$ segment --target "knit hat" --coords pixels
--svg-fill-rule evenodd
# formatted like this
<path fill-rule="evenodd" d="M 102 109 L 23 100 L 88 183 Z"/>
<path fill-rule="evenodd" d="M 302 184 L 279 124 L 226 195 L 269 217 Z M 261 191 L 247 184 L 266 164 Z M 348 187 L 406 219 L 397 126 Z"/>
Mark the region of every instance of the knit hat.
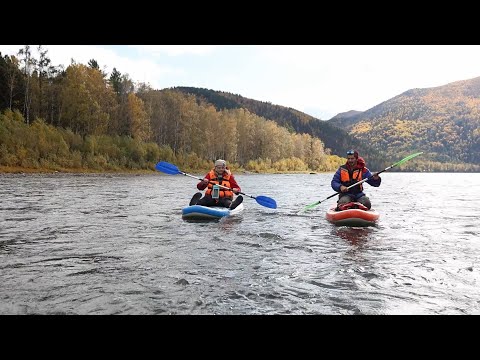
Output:
<path fill-rule="evenodd" d="M 226 167 L 226 161 L 222 159 L 219 159 L 215 161 L 215 166 L 222 166 Z"/>

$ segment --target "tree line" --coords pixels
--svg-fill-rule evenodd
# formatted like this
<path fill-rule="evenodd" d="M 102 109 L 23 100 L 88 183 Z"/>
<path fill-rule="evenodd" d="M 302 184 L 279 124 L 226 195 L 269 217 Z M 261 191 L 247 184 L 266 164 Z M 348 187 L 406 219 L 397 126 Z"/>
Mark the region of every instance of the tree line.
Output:
<path fill-rule="evenodd" d="M 367 159 L 371 168 L 381 168 L 386 166 L 391 161 L 383 152 L 377 151 L 371 147 L 369 141 L 360 141 L 342 129 L 332 125 L 329 122 L 320 120 L 292 108 L 247 98 L 239 95 L 221 91 L 217 91 L 203 88 L 185 87 L 175 87 L 175 89 L 186 93 L 195 95 L 199 99 L 205 99 L 205 101 L 215 106 L 217 110 L 227 109 L 242 108 L 246 109 L 251 112 L 266 119 L 273 120 L 280 126 L 288 129 L 292 132 L 305 133 L 318 138 L 322 141 L 328 154 L 338 154 L 343 157 L 345 152 L 350 149 L 356 149 Z"/>
<path fill-rule="evenodd" d="M 195 96 L 172 89 L 155 90 L 147 83 L 135 83 L 130 77 L 114 68 L 109 77 L 94 58 L 85 65 L 73 61 L 66 67 L 53 65 L 46 48 L 38 45 L 36 58 L 27 44 L 14 55 L 0 55 L 0 166 L 40 169 L 93 169 L 97 170 L 148 169 L 153 170 L 155 163 L 161 160 L 170 161 L 187 170 L 208 169 L 216 158 L 225 158 L 233 168 L 251 171 L 333 171 L 345 160 L 335 155 L 329 155 L 320 139 L 305 133 L 297 133 L 242 108 L 218 109 L 206 102 L 200 102 Z"/>

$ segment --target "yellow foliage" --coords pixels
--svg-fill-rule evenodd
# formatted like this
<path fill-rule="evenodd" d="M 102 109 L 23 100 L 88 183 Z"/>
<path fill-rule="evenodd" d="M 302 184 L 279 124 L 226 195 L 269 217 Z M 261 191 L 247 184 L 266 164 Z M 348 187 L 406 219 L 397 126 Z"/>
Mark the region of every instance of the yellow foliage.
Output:
<path fill-rule="evenodd" d="M 355 127 L 351 130 L 356 134 L 358 134 L 358 135 L 367 133 L 371 131 L 372 127 L 372 125 L 366 122 L 361 122 L 354 126 Z"/>

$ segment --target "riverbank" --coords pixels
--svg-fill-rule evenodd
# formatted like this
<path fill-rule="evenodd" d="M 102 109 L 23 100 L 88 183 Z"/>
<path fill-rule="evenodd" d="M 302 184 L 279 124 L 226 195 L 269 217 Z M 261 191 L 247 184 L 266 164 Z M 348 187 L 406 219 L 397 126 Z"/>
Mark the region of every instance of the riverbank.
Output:
<path fill-rule="evenodd" d="M 64 168 L 58 169 L 36 168 L 15 167 L 7 166 L 0 166 L 0 174 L 34 174 L 38 173 L 43 174 L 68 173 L 89 174 L 150 174 L 159 173 L 155 170 L 143 169 L 132 170 L 134 169 L 105 170 L 100 170 L 84 168 Z M 254 171 L 249 171 L 241 169 L 237 170 L 232 170 L 234 174 L 305 174 L 310 174 L 314 175 L 320 172 L 302 171 L 295 171 L 281 172 L 275 171 L 262 173 Z M 203 170 L 196 170 L 188 171 L 188 173 L 199 174 L 207 173 L 210 169 L 205 169 Z"/>
<path fill-rule="evenodd" d="M 37 174 L 35 173 L 44 174 L 66 173 L 83 174 L 118 174 L 150 174 L 157 173 L 157 171 L 145 169 L 139 170 L 124 169 L 120 170 L 100 170 L 84 168 L 77 168 L 73 169 L 67 168 L 62 168 L 57 170 L 42 168 L 32 168 L 18 167 L 0 166 L 0 174 Z"/>

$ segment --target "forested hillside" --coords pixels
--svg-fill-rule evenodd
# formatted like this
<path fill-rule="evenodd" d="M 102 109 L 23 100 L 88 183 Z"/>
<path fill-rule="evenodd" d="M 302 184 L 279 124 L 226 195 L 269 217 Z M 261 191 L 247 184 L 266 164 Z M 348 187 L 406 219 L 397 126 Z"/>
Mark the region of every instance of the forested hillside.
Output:
<path fill-rule="evenodd" d="M 154 169 L 155 162 L 162 160 L 173 162 L 184 169 L 209 169 L 216 158 L 225 158 L 231 167 L 260 172 L 317 171 L 332 171 L 342 162 L 342 158 L 328 155 L 321 140 L 309 134 L 296 132 L 243 108 L 226 108 L 219 110 L 209 103 L 199 102 L 195 96 L 169 89 L 157 90 L 144 83 L 134 83 L 129 76 L 114 68 L 109 77 L 94 58 L 86 65 L 73 62 L 66 68 L 52 65 L 45 48 L 38 46 L 39 57 L 34 59 L 30 46 L 25 46 L 15 55 L 0 55 L 0 166 L 5 170 L 12 168 L 75 170 L 91 170 Z"/>
<path fill-rule="evenodd" d="M 353 135 L 362 141 L 368 141 L 376 149 L 392 156 L 399 153 L 406 154 L 413 149 L 425 152 L 422 158 L 431 163 L 427 169 L 465 171 L 480 171 L 480 77 L 469 80 L 459 81 L 442 86 L 433 88 L 409 90 L 366 111 L 352 116 L 337 116 L 328 122 L 342 129 L 346 128 Z"/>
<path fill-rule="evenodd" d="M 340 157 L 345 157 L 345 152 L 349 149 L 357 149 L 368 161 L 368 165 L 372 168 L 381 168 L 390 161 L 384 154 L 373 149 L 368 145 L 368 141 L 360 141 L 346 132 L 326 122 L 291 108 L 246 98 L 238 95 L 220 91 L 216 91 L 202 88 L 186 87 L 175 87 L 174 90 L 178 90 L 184 93 L 195 95 L 200 103 L 212 104 L 218 110 L 240 108 L 244 108 L 253 113 L 264 118 L 274 121 L 281 126 L 298 133 L 305 133 L 318 138 L 324 143 L 327 151 Z"/>
<path fill-rule="evenodd" d="M 401 171 L 480 171 L 480 78 L 457 82 L 432 89 L 413 89 L 363 112 L 349 111 L 338 115 L 329 121 L 323 121 L 291 108 L 246 98 L 235 94 L 205 89 L 185 87 L 158 90 L 145 83 L 137 83 L 114 67 L 110 75 L 101 70 L 101 65 L 93 58 L 86 65 L 73 61 L 66 67 L 54 65 L 48 55 L 48 50 L 41 46 L 36 49 L 39 56 L 33 56 L 31 46 L 24 46 L 14 55 L 0 55 L 0 172 L 15 169 L 41 169 L 71 171 L 86 171 L 153 170 L 155 163 L 161 160 L 172 162 L 186 171 L 209 169 L 216 158 L 225 158 L 233 169 L 262 172 L 332 171 L 345 161 L 345 150 L 358 149 L 371 170 L 380 170 L 414 152 L 425 151 L 423 155 L 402 166 Z"/>

